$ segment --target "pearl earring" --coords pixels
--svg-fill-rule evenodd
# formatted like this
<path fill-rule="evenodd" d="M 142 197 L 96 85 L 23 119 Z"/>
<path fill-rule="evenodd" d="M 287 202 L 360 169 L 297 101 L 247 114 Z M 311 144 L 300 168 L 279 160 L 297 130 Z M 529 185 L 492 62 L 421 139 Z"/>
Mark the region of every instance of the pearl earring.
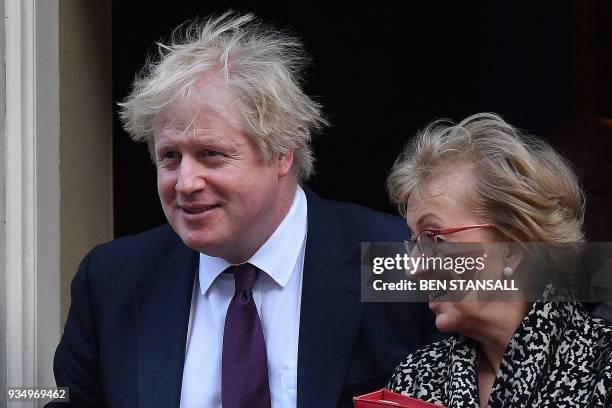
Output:
<path fill-rule="evenodd" d="M 509 278 L 513 276 L 513 269 L 509 266 L 507 266 L 503 268 L 503 275 L 508 278 Z"/>

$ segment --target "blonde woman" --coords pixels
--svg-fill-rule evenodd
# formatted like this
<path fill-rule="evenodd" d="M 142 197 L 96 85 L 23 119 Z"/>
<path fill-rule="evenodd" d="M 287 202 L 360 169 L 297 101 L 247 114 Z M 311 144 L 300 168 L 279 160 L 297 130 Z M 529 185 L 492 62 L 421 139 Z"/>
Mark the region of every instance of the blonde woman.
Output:
<path fill-rule="evenodd" d="M 563 244 L 583 241 L 584 197 L 577 179 L 568 162 L 541 140 L 522 134 L 497 115 L 485 113 L 472 116 L 458 124 L 436 121 L 417 135 L 397 160 L 388 179 L 390 198 L 398 205 L 413 233 L 416 246 L 435 244 L 441 240 L 452 242 L 532 242 Z M 533 302 L 521 301 L 505 302 L 464 300 L 453 302 L 434 299 L 428 304 L 436 315 L 436 326 L 442 331 L 458 333 L 448 339 L 425 347 L 407 357 L 395 370 L 388 385 L 391 390 L 449 407 L 612 407 L 612 327 L 602 320 L 591 317 L 577 302 L 551 302 L 544 294 L 543 301 Z M 520 268 L 520 258 L 514 253 L 501 253 L 496 262 L 488 262 L 488 274 L 512 274 L 512 268 Z"/>

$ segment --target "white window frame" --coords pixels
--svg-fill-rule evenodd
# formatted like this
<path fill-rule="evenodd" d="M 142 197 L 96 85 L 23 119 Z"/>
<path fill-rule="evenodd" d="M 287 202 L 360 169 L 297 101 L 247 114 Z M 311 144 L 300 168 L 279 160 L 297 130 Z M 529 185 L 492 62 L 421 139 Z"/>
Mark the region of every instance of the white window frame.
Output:
<path fill-rule="evenodd" d="M 6 282 L 6 310 L 7 386 L 54 386 L 52 367 L 53 354 L 61 333 L 60 284 L 60 231 L 59 214 L 60 195 L 59 172 L 59 60 L 58 56 L 59 0 L 5 0 L 6 113 L 4 126 L 5 166 L 4 172 L 6 225 L 4 269 Z"/>

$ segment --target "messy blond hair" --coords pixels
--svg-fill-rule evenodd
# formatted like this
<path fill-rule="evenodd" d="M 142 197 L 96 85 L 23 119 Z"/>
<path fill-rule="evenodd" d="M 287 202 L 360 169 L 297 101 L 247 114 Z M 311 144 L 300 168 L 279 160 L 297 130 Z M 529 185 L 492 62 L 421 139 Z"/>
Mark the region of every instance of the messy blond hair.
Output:
<path fill-rule="evenodd" d="M 120 105 L 120 115 L 125 129 L 135 141 L 146 141 L 152 150 L 153 142 L 154 118 L 165 109 L 178 106 L 180 110 L 192 109 L 197 112 L 197 83 L 205 74 L 220 73 L 240 113 L 242 127 L 251 137 L 264 160 L 269 162 L 276 156 L 285 154 L 292 148 L 294 156 L 293 169 L 299 180 L 307 179 L 313 171 L 313 157 L 311 145 L 312 133 L 327 124 L 321 113 L 321 106 L 303 92 L 300 85 L 302 72 L 309 59 L 299 39 L 258 22 L 252 14 L 236 15 L 229 11 L 221 16 L 181 26 L 175 30 L 168 44 L 158 43 L 158 56 L 150 59 L 135 80 L 130 94 Z"/>

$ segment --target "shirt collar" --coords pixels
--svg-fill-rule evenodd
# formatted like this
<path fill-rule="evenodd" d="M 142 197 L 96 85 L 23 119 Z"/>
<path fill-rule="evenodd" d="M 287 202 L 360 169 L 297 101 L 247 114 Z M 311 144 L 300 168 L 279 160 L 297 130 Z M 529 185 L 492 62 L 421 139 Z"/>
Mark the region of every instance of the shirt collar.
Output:
<path fill-rule="evenodd" d="M 270 276 L 280 287 L 285 287 L 292 274 L 305 240 L 307 227 L 307 203 L 304 191 L 298 185 L 290 210 L 274 232 L 247 262 L 252 264 Z M 213 257 L 200 253 L 199 272 L 200 291 L 202 295 L 206 293 L 217 277 L 232 264 L 221 258 Z"/>

